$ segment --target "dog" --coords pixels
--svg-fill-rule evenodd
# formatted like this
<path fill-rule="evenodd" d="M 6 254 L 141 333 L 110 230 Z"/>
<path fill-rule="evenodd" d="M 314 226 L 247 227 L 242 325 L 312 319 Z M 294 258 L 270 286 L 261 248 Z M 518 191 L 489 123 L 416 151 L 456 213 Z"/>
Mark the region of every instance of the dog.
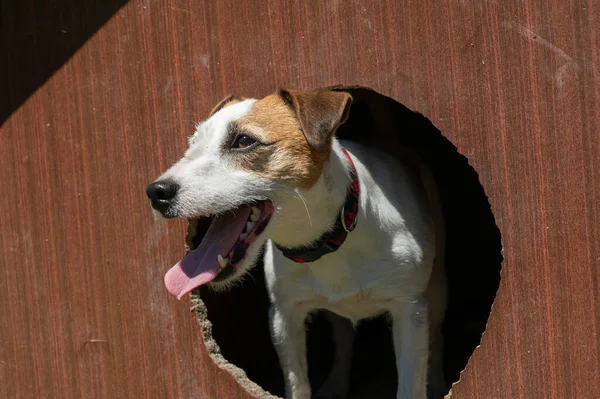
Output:
<path fill-rule="evenodd" d="M 152 207 L 165 218 L 210 219 L 210 226 L 200 245 L 166 273 L 165 281 L 168 291 L 179 298 L 205 283 L 214 290 L 226 290 L 237 281 L 263 256 L 266 280 L 271 303 L 269 315 L 271 335 L 284 373 L 286 399 L 309 399 L 312 394 L 307 372 L 305 320 L 315 311 L 326 309 L 336 347 L 333 366 L 329 376 L 313 398 L 345 398 L 349 393 L 354 327 L 359 321 L 387 313 L 391 321 L 398 377 L 397 399 L 440 397 L 447 391 L 443 376 L 441 352 L 441 325 L 445 308 L 444 245 L 444 225 L 434 181 L 424 164 L 415 166 L 384 151 L 335 138 L 336 131 L 347 119 L 352 107 L 352 95 L 342 91 L 281 89 L 261 99 L 227 97 L 212 110 L 208 118 L 197 126 L 184 156 L 146 189 Z"/>

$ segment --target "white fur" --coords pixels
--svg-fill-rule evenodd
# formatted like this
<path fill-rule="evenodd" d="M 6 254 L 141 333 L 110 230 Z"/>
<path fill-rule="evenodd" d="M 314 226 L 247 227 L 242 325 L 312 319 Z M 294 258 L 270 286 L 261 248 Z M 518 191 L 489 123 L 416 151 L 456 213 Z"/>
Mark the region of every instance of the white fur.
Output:
<path fill-rule="evenodd" d="M 286 398 L 307 399 L 312 396 L 307 374 L 304 321 L 315 309 L 325 309 L 342 317 L 330 316 L 337 345 L 334 369 L 318 396 L 323 397 L 343 397 L 348 391 L 353 325 L 362 320 L 387 312 L 391 315 L 399 379 L 397 398 L 425 398 L 426 389 L 430 326 L 434 335 L 438 337 L 443 309 L 443 295 L 434 296 L 436 303 L 432 309 L 428 304 L 427 290 L 435 259 L 439 268 L 443 248 L 441 240 L 436 241 L 439 219 L 430 207 L 431 201 L 420 182 L 395 158 L 385 153 L 350 142 L 342 142 L 354 160 L 360 183 L 360 204 L 356 229 L 350 233 L 340 249 L 312 263 L 298 264 L 284 257 L 273 243 L 293 247 L 312 242 L 332 226 L 344 201 L 350 180 L 348 163 L 338 141 L 334 139 L 332 152 L 317 183 L 307 190 L 281 186 L 230 167 L 220 152 L 227 123 L 246 114 L 255 100 L 247 100 L 224 108 L 198 127 L 185 157 L 160 177 L 176 180 L 180 185 L 176 207 L 180 216 L 189 217 L 225 211 L 254 200 L 267 198 L 274 202 L 276 211 L 261 238 L 249 248 L 246 259 L 235 277 L 239 277 L 255 263 L 260 247 L 265 244 L 265 273 L 272 306 L 270 313 L 270 327 L 284 373 L 286 385 Z M 210 283 L 216 290 L 226 287 L 229 283 Z M 433 283 L 443 292 L 441 280 Z M 438 375 L 442 370 L 432 370 Z"/>

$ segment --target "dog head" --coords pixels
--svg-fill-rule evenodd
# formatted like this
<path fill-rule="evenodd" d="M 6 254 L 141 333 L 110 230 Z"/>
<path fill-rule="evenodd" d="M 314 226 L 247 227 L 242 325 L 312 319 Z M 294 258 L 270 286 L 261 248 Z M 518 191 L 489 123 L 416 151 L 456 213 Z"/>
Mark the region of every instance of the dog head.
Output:
<path fill-rule="evenodd" d="M 182 158 L 146 189 L 154 209 L 167 218 L 180 217 L 189 219 L 210 218 L 211 222 L 201 244 L 166 274 L 165 281 L 170 291 L 180 297 L 200 285 L 209 283 L 216 288 L 240 276 L 254 264 L 264 242 L 269 236 L 270 224 L 277 218 L 288 198 L 299 190 L 310 190 L 319 179 L 332 148 L 332 138 L 336 130 L 347 119 L 352 98 L 345 92 L 281 90 L 260 100 L 227 97 L 212 110 L 207 120 L 200 123 L 189 140 L 189 147 Z"/>

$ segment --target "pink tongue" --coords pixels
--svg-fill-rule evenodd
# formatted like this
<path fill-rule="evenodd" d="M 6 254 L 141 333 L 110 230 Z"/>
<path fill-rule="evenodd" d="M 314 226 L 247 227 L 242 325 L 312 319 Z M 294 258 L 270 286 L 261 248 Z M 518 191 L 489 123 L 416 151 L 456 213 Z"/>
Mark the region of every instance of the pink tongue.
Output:
<path fill-rule="evenodd" d="M 215 218 L 212 222 L 200 245 L 190 252 L 167 272 L 164 279 L 168 291 L 179 299 L 197 287 L 212 281 L 220 272 L 217 257 L 220 253 L 224 258 L 229 253 L 241 234 L 250 215 L 251 207 L 244 205 L 234 213 L 229 213 Z"/>

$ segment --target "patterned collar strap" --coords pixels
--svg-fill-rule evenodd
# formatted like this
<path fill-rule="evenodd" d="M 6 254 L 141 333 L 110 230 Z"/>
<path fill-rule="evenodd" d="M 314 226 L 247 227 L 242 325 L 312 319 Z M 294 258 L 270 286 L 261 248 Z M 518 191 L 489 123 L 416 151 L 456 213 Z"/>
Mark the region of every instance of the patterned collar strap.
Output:
<path fill-rule="evenodd" d="M 277 248 L 282 251 L 283 255 L 292 260 L 298 263 L 314 262 L 329 253 L 335 252 L 344 242 L 348 234 L 355 228 L 357 221 L 357 215 L 359 207 L 359 197 L 360 189 L 357 172 L 353 161 L 349 153 L 344 149 L 342 149 L 350 164 L 352 181 L 348 189 L 345 202 L 341 209 L 334 226 L 332 230 L 326 233 L 310 245 L 297 248 L 290 248 L 282 247 L 276 244 Z"/>

